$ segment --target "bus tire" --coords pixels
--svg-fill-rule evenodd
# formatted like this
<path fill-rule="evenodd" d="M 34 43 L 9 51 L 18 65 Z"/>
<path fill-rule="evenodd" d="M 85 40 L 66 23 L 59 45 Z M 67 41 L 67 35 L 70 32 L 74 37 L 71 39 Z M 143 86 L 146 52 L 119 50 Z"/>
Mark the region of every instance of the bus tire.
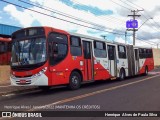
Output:
<path fill-rule="evenodd" d="M 80 88 L 81 84 L 81 76 L 78 72 L 74 71 L 73 71 L 70 76 L 69 83 L 68 87 L 70 88 L 68 89 L 75 90 L 77 89 Z"/>
<path fill-rule="evenodd" d="M 146 65 L 144 74 L 145 76 L 148 75 L 148 67 Z"/>
<path fill-rule="evenodd" d="M 125 73 L 124 69 L 121 69 L 119 75 L 119 80 L 124 80 L 125 78 Z"/>

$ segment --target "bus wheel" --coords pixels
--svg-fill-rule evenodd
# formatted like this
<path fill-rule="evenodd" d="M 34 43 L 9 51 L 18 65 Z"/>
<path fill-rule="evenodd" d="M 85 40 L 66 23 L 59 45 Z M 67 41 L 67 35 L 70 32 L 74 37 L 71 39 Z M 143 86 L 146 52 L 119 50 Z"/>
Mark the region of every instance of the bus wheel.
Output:
<path fill-rule="evenodd" d="M 81 81 L 81 77 L 79 73 L 75 71 L 71 73 L 70 77 L 69 86 L 68 84 L 69 89 L 74 90 L 78 89 L 79 87 L 80 89 Z"/>
<path fill-rule="evenodd" d="M 146 65 L 145 70 L 145 71 L 144 75 L 148 75 L 148 67 Z"/>
<path fill-rule="evenodd" d="M 125 73 L 123 69 L 121 69 L 119 75 L 119 80 L 124 80 L 125 78 Z"/>

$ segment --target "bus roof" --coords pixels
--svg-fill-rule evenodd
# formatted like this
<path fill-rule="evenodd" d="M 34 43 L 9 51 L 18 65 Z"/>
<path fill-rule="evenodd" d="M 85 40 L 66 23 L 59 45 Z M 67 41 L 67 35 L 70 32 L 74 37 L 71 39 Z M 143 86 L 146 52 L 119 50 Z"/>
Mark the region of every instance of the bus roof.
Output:
<path fill-rule="evenodd" d="M 105 39 L 95 37 L 87 35 L 79 34 L 80 33 L 75 33 L 63 30 L 52 27 L 46 26 L 34 26 L 36 27 L 31 27 L 23 28 L 19 30 L 18 30 L 15 32 L 22 30 L 23 29 L 36 28 L 40 27 L 45 28 L 49 28 L 53 30 L 57 30 L 61 32 L 67 33 L 74 36 L 80 37 L 86 39 L 94 40 L 101 41 L 112 44 L 124 45 L 127 46 L 131 44 L 127 44 L 118 42 L 112 42 Z M 134 48 L 151 48 L 153 47 L 149 47 L 137 46 L 133 45 Z M 1 38 L 0 40 L 1 42 Z"/>
<path fill-rule="evenodd" d="M 4 38 L 0 37 L 0 43 L 1 41 L 4 42 L 10 42 L 11 40 L 11 38 Z"/>
<path fill-rule="evenodd" d="M 140 46 L 135 46 L 133 47 L 138 49 L 139 48 L 143 48 L 152 49 L 152 47 Z"/>
<path fill-rule="evenodd" d="M 86 39 L 94 40 L 101 41 L 113 44 L 119 44 L 124 45 L 128 45 L 128 44 L 116 42 L 112 42 L 107 40 L 108 39 L 104 39 L 100 38 L 87 35 L 85 35 L 77 33 L 67 32 L 71 35 L 76 36 Z"/>

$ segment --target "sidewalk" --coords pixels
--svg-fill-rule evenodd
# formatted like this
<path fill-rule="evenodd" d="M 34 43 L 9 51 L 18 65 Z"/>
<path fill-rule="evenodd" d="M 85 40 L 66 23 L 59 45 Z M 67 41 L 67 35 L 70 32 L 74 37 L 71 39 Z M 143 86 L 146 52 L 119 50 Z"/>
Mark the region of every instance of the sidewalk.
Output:
<path fill-rule="evenodd" d="M 23 92 L 35 89 L 38 87 L 30 86 L 11 86 L 10 84 L 10 80 L 9 79 L 7 80 L 0 80 L 0 96 L 3 95 L 11 93 L 16 93 Z"/>

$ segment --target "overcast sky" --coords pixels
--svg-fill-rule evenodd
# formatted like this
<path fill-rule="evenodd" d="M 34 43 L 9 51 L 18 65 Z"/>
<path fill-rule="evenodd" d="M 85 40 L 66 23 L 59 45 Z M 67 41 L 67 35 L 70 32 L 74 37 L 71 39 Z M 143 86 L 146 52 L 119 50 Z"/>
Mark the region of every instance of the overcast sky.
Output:
<path fill-rule="evenodd" d="M 153 45 L 150 45 L 160 42 L 160 1 L 158 0 L 6 0 L 6 1 L 40 12 L 44 14 L 38 13 L 12 5 L 8 3 L 5 3 L 0 0 L 0 23 L 12 25 L 21 27 L 40 26 L 49 26 L 69 31 L 88 35 L 98 37 L 102 35 L 107 35 L 107 40 L 111 41 L 115 41 L 123 43 L 125 42 L 125 35 L 117 35 L 120 34 L 124 34 L 126 29 L 125 21 L 129 20 L 133 18 L 127 16 L 128 14 L 132 14 L 131 11 L 132 10 L 140 9 L 139 10 L 145 9 L 137 13 L 141 15 L 141 17 L 137 18 L 140 27 L 145 21 L 145 24 L 140 28 L 136 34 L 136 37 L 146 42 L 139 41 L 141 40 L 136 40 L 136 45 L 140 46 L 144 46 L 157 47 Z M 27 4 L 21 1 L 28 2 L 32 4 L 39 5 L 44 8 L 51 10 L 49 11 Z M 132 44 L 132 36 L 127 36 L 127 43 Z M 69 21 L 73 23 L 71 23 L 62 21 L 64 20 Z M 131 32 L 127 32 L 128 35 L 133 33 Z M 117 33 L 119 34 L 112 34 L 112 32 Z M 95 29 L 102 29 L 100 31 Z M 150 18 L 154 19 L 146 20 Z M 83 27 L 87 25 L 89 27 Z M 62 18 L 63 20 L 58 20 Z M 75 25 L 78 23 L 79 25 Z M 149 44 L 145 42 L 151 43 Z"/>

